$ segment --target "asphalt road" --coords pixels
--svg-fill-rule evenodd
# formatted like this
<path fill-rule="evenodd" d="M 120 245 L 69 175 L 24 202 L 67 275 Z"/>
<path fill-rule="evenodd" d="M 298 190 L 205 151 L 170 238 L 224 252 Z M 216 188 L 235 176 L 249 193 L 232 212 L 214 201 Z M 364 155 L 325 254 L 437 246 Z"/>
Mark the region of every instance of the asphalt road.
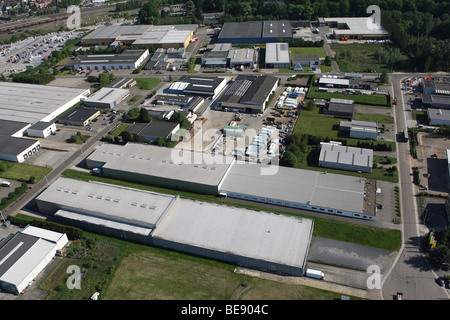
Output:
<path fill-rule="evenodd" d="M 410 156 L 409 143 L 401 142 L 397 142 L 397 153 L 399 172 L 399 184 L 401 196 L 402 238 L 403 243 L 397 261 L 394 265 L 390 273 L 385 277 L 382 289 L 384 299 L 391 300 L 397 292 L 403 292 L 403 299 L 414 300 L 431 300 L 450 299 L 450 296 L 446 289 L 437 285 L 436 280 L 437 276 L 423 253 L 423 249 L 420 242 L 421 226 L 419 220 L 418 210 L 414 196 L 414 187 L 412 181 L 412 171 L 410 161 Z M 399 103 L 395 108 L 396 132 L 401 132 L 406 126 L 405 103 L 408 103 L 403 96 L 401 89 L 401 80 L 408 77 L 412 77 L 425 76 L 420 74 L 391 74 L 389 78 L 392 84 L 393 96 L 399 98 Z"/>

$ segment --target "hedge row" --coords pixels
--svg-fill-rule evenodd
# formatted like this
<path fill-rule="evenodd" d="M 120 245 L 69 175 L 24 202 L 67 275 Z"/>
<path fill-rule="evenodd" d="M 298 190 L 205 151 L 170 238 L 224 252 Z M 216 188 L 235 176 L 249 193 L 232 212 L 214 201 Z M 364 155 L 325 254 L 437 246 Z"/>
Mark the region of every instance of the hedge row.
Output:
<path fill-rule="evenodd" d="M 25 218 L 14 216 L 9 215 L 7 219 L 14 225 L 23 226 L 30 225 L 36 227 L 45 229 L 61 233 L 65 233 L 69 239 L 79 239 L 84 238 L 84 232 L 80 229 L 75 227 L 63 225 L 50 221 L 32 218 Z"/>

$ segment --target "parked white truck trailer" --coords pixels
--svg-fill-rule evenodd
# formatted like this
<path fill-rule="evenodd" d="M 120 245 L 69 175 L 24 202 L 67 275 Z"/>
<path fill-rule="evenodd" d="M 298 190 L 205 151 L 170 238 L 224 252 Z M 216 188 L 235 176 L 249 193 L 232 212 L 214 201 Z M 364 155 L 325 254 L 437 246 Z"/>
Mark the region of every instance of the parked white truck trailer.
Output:
<path fill-rule="evenodd" d="M 324 279 L 324 273 L 322 271 L 318 270 L 311 269 L 307 269 L 305 275 L 308 277 L 317 279 L 322 280 Z"/>

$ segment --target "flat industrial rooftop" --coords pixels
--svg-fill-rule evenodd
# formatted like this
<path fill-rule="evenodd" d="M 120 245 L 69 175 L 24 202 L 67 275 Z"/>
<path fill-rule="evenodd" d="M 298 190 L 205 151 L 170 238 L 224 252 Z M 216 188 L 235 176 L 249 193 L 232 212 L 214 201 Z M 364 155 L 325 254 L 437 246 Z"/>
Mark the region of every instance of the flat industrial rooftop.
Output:
<path fill-rule="evenodd" d="M 261 174 L 261 169 L 268 166 L 258 164 L 240 163 L 236 163 L 229 172 L 221 188 L 220 192 L 233 192 L 258 197 L 267 198 L 333 209 L 342 210 L 359 213 L 363 213 L 363 207 L 365 179 L 357 177 L 320 172 L 279 166 L 276 174 L 271 175 Z"/>
<path fill-rule="evenodd" d="M 67 109 L 79 101 L 82 96 L 86 96 L 90 93 L 90 89 L 81 89 L 62 87 L 42 85 L 8 82 L 0 82 L 0 119 L 4 120 L 28 123 L 34 123 L 38 121 L 50 121 Z"/>
<path fill-rule="evenodd" d="M 170 148 L 151 145 L 144 145 L 136 143 L 128 143 L 124 146 L 111 144 L 103 144 L 96 149 L 86 160 L 89 167 L 89 162 L 100 163 L 105 163 L 103 168 L 145 175 L 155 176 L 161 178 L 187 181 L 195 183 L 218 186 L 234 161 L 233 156 L 216 156 L 200 152 L 175 148 Z"/>
<path fill-rule="evenodd" d="M 68 212 L 77 212 L 96 220 L 112 221 L 118 224 L 146 228 L 150 231 L 156 226 L 158 221 L 167 209 L 168 210 L 177 197 L 148 191 L 91 181 L 82 181 L 66 178 L 59 178 L 42 193 L 36 199 L 39 209 L 45 212 L 51 213 L 55 213 L 56 208 L 64 210 Z"/>
<path fill-rule="evenodd" d="M 298 267 L 304 266 L 306 260 L 313 227 L 313 220 L 266 212 L 256 211 L 242 208 L 206 202 L 179 198 L 171 211 L 153 233 L 153 238 L 159 238 L 192 246 L 226 253 Z"/>

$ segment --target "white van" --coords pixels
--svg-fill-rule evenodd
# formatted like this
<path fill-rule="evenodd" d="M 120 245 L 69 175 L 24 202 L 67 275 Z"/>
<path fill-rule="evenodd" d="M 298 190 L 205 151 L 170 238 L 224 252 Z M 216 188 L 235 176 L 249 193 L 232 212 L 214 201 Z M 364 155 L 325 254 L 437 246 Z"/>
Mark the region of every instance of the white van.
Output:
<path fill-rule="evenodd" d="M 11 183 L 8 181 L 2 181 L 1 186 L 4 187 L 11 187 Z"/>
<path fill-rule="evenodd" d="M 316 279 L 323 280 L 324 278 L 324 273 L 322 271 L 311 269 L 307 269 L 305 275 L 308 277 Z"/>

